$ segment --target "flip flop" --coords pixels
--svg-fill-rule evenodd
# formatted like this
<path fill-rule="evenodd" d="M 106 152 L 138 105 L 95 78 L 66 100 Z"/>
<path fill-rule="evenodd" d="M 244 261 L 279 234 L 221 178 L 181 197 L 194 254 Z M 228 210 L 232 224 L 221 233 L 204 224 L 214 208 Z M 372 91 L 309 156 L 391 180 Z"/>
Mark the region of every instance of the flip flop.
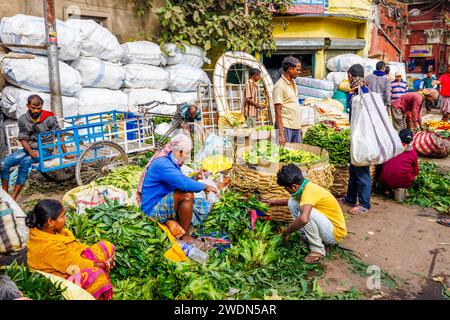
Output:
<path fill-rule="evenodd" d="M 199 240 L 194 238 L 190 245 L 192 245 L 201 250 L 206 252 L 209 251 L 215 247 L 206 242 L 202 241 Z"/>
<path fill-rule="evenodd" d="M 324 256 L 324 255 L 318 252 L 312 251 L 306 256 L 304 262 L 307 264 L 315 264 L 319 262 Z M 314 259 L 309 261 L 308 260 L 312 258 Z"/>
<path fill-rule="evenodd" d="M 341 204 L 349 206 L 354 206 L 357 204 L 352 204 L 345 201 L 345 198 L 347 197 L 342 197 L 338 199 L 338 202 Z"/>
<path fill-rule="evenodd" d="M 444 217 L 440 218 L 437 219 L 437 223 L 438 223 L 445 226 L 450 227 L 450 218 Z"/>
<path fill-rule="evenodd" d="M 367 209 L 361 206 L 357 206 L 353 208 L 348 211 L 350 214 L 355 215 L 361 215 L 366 213 L 370 210 L 368 209 Z"/>

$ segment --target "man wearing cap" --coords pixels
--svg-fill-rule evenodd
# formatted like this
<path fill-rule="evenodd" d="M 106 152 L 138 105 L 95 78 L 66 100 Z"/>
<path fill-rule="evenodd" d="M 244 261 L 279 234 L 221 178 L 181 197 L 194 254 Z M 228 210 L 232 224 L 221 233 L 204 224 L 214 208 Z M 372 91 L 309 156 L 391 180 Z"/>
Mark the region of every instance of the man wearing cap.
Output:
<path fill-rule="evenodd" d="M 408 92 L 408 85 L 406 81 L 403 81 L 401 73 L 396 73 L 395 75 L 395 79 L 391 84 L 392 92 L 391 97 L 391 101 L 394 101 L 402 96 Z"/>
<path fill-rule="evenodd" d="M 432 103 L 437 100 L 439 96 L 439 92 L 434 89 L 427 89 L 417 92 L 412 92 L 404 94 L 404 95 L 392 102 L 392 115 L 393 125 L 396 130 L 399 131 L 403 129 L 408 128 L 412 130 L 422 129 L 422 120 L 421 113 L 422 107 L 427 101 Z M 411 113 L 411 121 L 407 121 L 407 115 Z"/>

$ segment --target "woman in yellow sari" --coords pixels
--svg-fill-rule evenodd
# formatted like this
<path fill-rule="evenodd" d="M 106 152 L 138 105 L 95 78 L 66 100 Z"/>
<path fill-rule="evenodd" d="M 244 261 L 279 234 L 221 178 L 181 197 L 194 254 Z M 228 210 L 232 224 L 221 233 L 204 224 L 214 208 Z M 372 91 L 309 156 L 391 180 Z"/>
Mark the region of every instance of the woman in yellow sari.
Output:
<path fill-rule="evenodd" d="M 65 208 L 58 200 L 44 199 L 39 202 L 31 213 L 27 216 L 26 223 L 29 228 L 29 240 L 27 244 L 28 251 L 27 255 L 28 265 L 31 269 L 38 270 L 60 276 L 78 285 L 90 293 L 98 300 L 108 300 L 112 299 L 113 290 L 108 271 L 114 266 L 115 252 L 115 246 L 107 241 L 101 241 L 91 246 L 86 245 L 77 240 L 71 232 L 65 228 L 66 216 Z"/>

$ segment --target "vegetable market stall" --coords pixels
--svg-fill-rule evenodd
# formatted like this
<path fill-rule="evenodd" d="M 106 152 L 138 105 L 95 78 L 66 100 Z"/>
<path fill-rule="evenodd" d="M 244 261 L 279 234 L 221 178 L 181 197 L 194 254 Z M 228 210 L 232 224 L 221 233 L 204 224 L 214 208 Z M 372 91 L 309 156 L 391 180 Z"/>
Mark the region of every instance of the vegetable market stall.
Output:
<path fill-rule="evenodd" d="M 330 189 L 331 193 L 336 196 L 346 195 L 349 179 L 350 147 L 350 129 L 343 129 L 329 123 L 328 124 L 320 123 L 309 128 L 305 134 L 303 142 L 306 144 L 318 147 L 322 150 L 327 150 L 330 164 L 334 167 L 333 174 L 333 183 Z M 376 168 L 375 166 L 370 166 L 370 169 L 372 180 L 374 180 Z"/>
<path fill-rule="evenodd" d="M 231 185 L 237 190 L 244 192 L 256 192 L 263 200 L 286 199 L 290 197 L 289 193 L 282 187 L 276 183 L 277 173 L 284 163 L 292 162 L 297 164 L 307 178 L 313 182 L 327 189 L 333 184 L 332 167 L 328 164 L 328 155 L 327 151 L 316 147 L 303 144 L 291 143 L 287 143 L 284 148 L 273 145 L 267 139 L 259 142 L 250 149 L 245 147 L 241 148 L 237 151 L 237 160 L 232 169 L 231 174 Z M 292 217 L 287 206 L 272 206 L 271 211 L 272 219 L 287 222 L 291 221 Z"/>

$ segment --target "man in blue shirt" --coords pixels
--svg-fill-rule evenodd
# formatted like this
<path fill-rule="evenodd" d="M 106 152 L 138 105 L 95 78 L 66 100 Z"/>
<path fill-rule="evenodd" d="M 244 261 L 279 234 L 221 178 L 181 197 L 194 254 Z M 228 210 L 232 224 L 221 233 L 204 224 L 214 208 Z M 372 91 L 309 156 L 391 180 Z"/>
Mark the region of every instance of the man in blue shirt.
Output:
<path fill-rule="evenodd" d="M 210 211 L 212 206 L 206 199 L 200 198 L 194 198 L 194 193 L 205 191 L 205 193 L 213 192 L 218 194 L 218 190 L 214 187 L 195 181 L 201 178 L 202 172 L 197 173 L 193 178 L 189 178 L 184 175 L 180 168 L 190 155 L 192 147 L 192 141 L 187 135 L 179 134 L 172 138 L 170 142 L 162 149 L 157 152 L 150 160 L 146 168 L 141 176 L 141 180 L 138 187 L 138 200 L 141 204 L 141 208 L 144 213 L 154 219 L 163 223 L 169 220 L 176 220 L 184 230 L 185 234 L 180 239 L 191 243 L 195 240 L 190 236 L 190 225 L 200 225 L 202 221 Z"/>

